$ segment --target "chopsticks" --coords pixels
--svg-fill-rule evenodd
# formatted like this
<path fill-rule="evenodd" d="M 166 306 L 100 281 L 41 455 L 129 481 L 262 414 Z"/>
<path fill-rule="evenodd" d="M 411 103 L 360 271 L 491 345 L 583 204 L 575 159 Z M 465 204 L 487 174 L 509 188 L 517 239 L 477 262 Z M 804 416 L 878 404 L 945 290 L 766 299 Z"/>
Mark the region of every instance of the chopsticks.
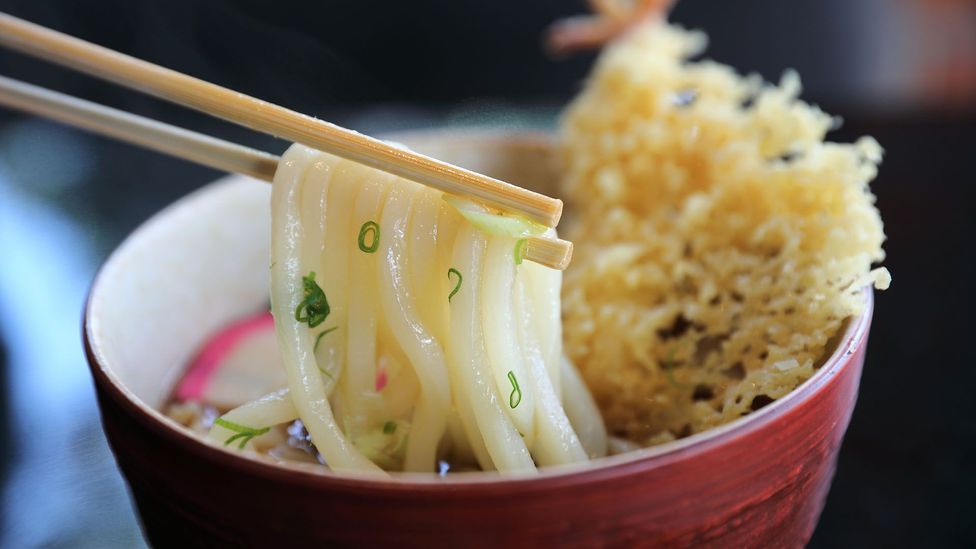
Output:
<path fill-rule="evenodd" d="M 223 171 L 239 173 L 267 181 L 273 179 L 279 160 L 278 156 L 101 105 L 6 77 L 0 75 L 0 104 L 133 144 Z"/>
<path fill-rule="evenodd" d="M 225 119 L 252 129 L 304 144 L 432 187 L 451 194 L 469 197 L 504 211 L 525 216 L 551 228 L 558 223 L 562 207 L 561 201 L 415 153 L 402 150 L 370 137 L 234 91 L 46 28 L 5 14 L 0 14 L 0 45 L 106 80 Z"/>
<path fill-rule="evenodd" d="M 0 12 L 0 45 L 231 121 L 246 127 L 310 146 L 429 186 L 448 193 L 468 197 L 505 212 L 525 216 L 550 228 L 557 224 L 562 212 L 562 201 L 517 186 L 409 151 L 398 148 L 359 133 L 109 49 L 66 35 Z M 70 109 L 71 101 L 62 101 L 62 121 L 73 124 L 67 113 L 71 111 L 75 121 L 82 111 L 100 112 L 102 127 L 111 126 L 115 134 L 90 126 L 86 128 L 215 167 L 237 171 L 224 164 L 218 166 L 202 157 L 204 153 L 181 154 L 174 143 L 186 139 L 202 139 L 215 148 L 204 148 L 227 162 L 243 161 L 242 147 L 190 132 L 177 128 L 153 121 L 132 124 L 139 117 L 72 98 L 77 109 Z M 525 258 L 556 268 L 564 268 L 571 257 L 572 245 L 569 241 L 529 238 Z M 143 130 L 159 130 L 151 136 L 165 138 L 167 147 L 146 143 L 151 137 L 135 138 L 133 134 Z M 23 105 L 31 89 L 21 87 L 18 101 Z M 117 119 L 126 121 L 119 124 L 107 123 L 113 112 L 125 115 Z M 132 131 L 123 136 L 119 133 L 124 126 Z M 48 109 L 53 95 L 46 95 Z M 92 115 L 89 122 L 100 117 Z"/>
<path fill-rule="evenodd" d="M 137 145 L 223 171 L 239 173 L 269 182 L 273 180 L 280 157 L 275 155 L 160 122 L 6 77 L 0 75 L 0 105 L 6 106 Z M 565 269 L 571 259 L 572 243 L 564 240 L 532 236 L 527 238 L 524 259 L 557 269 Z"/>

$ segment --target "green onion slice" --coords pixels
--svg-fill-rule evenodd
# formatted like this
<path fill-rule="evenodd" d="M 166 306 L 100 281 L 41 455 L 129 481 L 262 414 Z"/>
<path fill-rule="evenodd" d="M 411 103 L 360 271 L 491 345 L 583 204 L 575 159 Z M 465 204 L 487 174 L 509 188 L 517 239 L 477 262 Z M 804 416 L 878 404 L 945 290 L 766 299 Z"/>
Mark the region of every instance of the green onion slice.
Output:
<path fill-rule="evenodd" d="M 457 210 L 466 220 L 479 229 L 489 234 L 513 238 L 522 238 L 544 233 L 548 228 L 531 220 L 522 217 L 491 211 L 486 207 L 470 200 L 445 194 L 442 198 Z"/>
<path fill-rule="evenodd" d="M 319 334 L 316 338 L 313 348 L 313 353 L 316 352 L 319 345 L 323 337 L 332 332 L 338 329 L 338 325 L 325 330 Z"/>
<path fill-rule="evenodd" d="M 454 295 L 458 292 L 460 288 L 462 283 L 463 277 L 460 271 L 453 267 L 448 270 L 447 276 L 450 281 L 452 273 L 453 274 L 457 275 L 457 282 L 454 288 L 450 293 L 448 297 L 449 303 Z"/>
<path fill-rule="evenodd" d="M 225 442 L 225 446 L 239 439 L 241 439 L 237 449 L 243 449 L 252 438 L 265 434 L 270 430 L 270 427 L 258 428 L 253 428 L 228 421 L 222 418 L 218 418 L 214 420 L 215 424 L 237 433 L 229 437 Z"/>
<path fill-rule="evenodd" d="M 366 222 L 361 226 L 358 238 L 358 244 L 361 251 L 368 253 L 375 253 L 379 247 L 380 237 L 380 230 L 379 226 L 376 222 L 371 220 Z M 371 241 L 369 245 L 366 244 L 366 239 L 369 237 Z"/>
<path fill-rule="evenodd" d="M 525 248 L 527 243 L 527 239 L 520 239 L 516 241 L 514 249 L 514 258 L 517 265 L 522 263 L 525 256 Z"/>
<path fill-rule="evenodd" d="M 316 327 L 326 320 L 331 311 L 328 301 L 324 292 L 315 280 L 316 273 L 313 271 L 303 278 L 304 298 L 297 307 L 295 313 L 295 320 L 301 323 L 307 323 L 310 328 Z"/>
<path fill-rule="evenodd" d="M 509 403 L 511 408 L 514 409 L 520 404 L 522 397 L 522 393 L 516 377 L 513 371 L 509 370 L 507 376 L 513 388 L 509 398 Z"/>

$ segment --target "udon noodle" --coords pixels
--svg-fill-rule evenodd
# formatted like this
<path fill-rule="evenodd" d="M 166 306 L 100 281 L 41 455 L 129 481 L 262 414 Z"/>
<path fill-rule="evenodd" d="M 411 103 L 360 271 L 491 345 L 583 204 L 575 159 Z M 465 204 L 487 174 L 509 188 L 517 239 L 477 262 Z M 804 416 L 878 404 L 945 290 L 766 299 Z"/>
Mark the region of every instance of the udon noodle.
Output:
<path fill-rule="evenodd" d="M 522 260 L 523 237 L 537 228 L 517 218 L 501 216 L 406 180 L 296 144 L 284 154 L 274 181 L 272 199 L 271 307 L 287 380 L 285 388 L 232 410 L 215 421 L 209 436 L 217 442 L 242 448 L 273 426 L 300 419 L 326 464 L 333 470 L 351 472 L 407 471 L 434 472 L 441 460 L 505 472 L 530 472 L 541 466 L 575 463 L 606 453 L 607 440 L 600 414 L 574 366 L 562 357 L 560 319 L 561 272 Z"/>

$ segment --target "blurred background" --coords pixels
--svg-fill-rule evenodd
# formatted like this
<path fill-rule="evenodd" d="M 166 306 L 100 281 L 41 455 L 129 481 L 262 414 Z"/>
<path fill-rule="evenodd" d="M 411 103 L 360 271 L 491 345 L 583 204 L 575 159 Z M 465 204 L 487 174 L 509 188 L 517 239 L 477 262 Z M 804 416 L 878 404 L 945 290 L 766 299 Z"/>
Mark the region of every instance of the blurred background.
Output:
<path fill-rule="evenodd" d="M 706 29 L 712 41 L 707 56 L 776 81 L 786 68 L 797 68 L 805 83 L 804 97 L 846 120 L 833 139 L 846 142 L 866 133 L 875 136 L 887 151 L 874 191 L 887 226 L 887 265 L 895 278 L 891 289 L 879 295 L 859 402 L 842 450 L 837 475 L 812 547 L 973 546 L 976 542 L 973 497 L 976 487 L 976 347 L 965 343 L 974 331 L 974 183 L 976 179 L 976 2 L 969 0 L 739 0 L 735 2 L 681 0 L 671 19 L 686 26 Z M 544 28 L 555 19 L 588 11 L 582 0 L 295 1 L 170 0 L 162 3 L 127 0 L 0 0 L 0 10 L 363 132 L 471 125 L 551 130 L 562 107 L 577 91 L 594 56 L 552 60 L 539 47 Z M 220 175 L 212 171 L 0 108 L 0 520 L 0 547 L 129 547 L 143 544 L 124 484 L 104 440 L 80 340 L 80 318 L 86 291 L 97 267 L 126 234 L 162 207 Z M 0 74 L 279 153 L 288 144 L 21 56 L 0 50 Z"/>

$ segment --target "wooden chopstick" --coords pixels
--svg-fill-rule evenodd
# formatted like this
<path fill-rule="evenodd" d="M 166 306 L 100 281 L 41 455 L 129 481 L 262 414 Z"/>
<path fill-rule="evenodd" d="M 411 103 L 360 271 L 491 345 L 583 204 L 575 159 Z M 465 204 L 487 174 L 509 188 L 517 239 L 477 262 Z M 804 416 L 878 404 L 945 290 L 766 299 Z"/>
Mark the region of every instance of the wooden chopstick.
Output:
<path fill-rule="evenodd" d="M 562 201 L 413 152 L 400 149 L 359 133 L 91 43 L 0 12 L 0 45 L 234 122 L 249 128 L 313 147 L 432 187 L 448 193 L 468 197 L 506 212 L 525 216 L 548 227 L 557 226 L 562 210 Z"/>
<path fill-rule="evenodd" d="M 280 157 L 275 155 L 153 120 L 20 81 L 0 76 L 0 104 L 137 145 L 223 171 L 241 173 L 267 182 L 272 182 Z M 528 238 L 525 250 L 525 259 L 562 271 L 569 264 L 572 254 L 572 243 L 564 240 L 534 236 Z"/>
<path fill-rule="evenodd" d="M 279 160 L 278 156 L 91 102 L 6 77 L 0 75 L 0 104 L 123 141 L 224 171 L 244 174 L 262 180 L 269 181 L 273 179 Z"/>

